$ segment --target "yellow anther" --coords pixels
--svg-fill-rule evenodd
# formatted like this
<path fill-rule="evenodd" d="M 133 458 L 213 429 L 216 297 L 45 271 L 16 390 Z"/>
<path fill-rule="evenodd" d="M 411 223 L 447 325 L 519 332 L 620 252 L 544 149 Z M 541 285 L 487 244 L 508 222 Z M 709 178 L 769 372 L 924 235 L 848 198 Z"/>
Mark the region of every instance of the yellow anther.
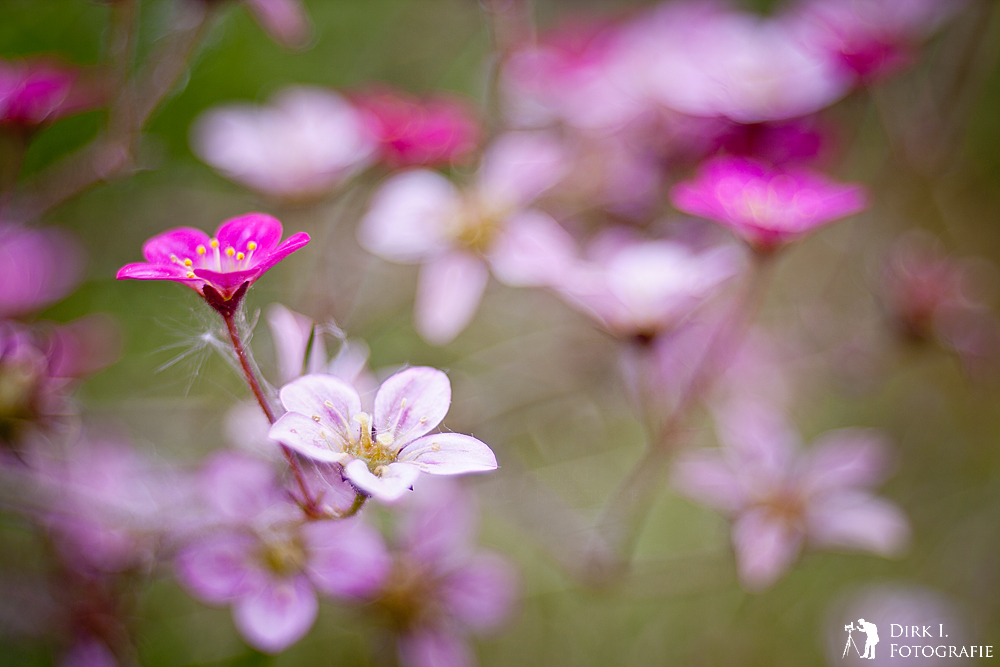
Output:
<path fill-rule="evenodd" d="M 187 278 L 191 279 L 196 277 L 194 273 L 192 272 L 188 272 L 187 274 Z"/>
<path fill-rule="evenodd" d="M 429 417 L 423 416 L 418 421 L 422 424 L 427 422 Z"/>
<path fill-rule="evenodd" d="M 257 249 L 257 243 L 253 241 L 249 241 L 247 245 L 247 249 L 251 251 L 253 251 Z"/>
<path fill-rule="evenodd" d="M 219 246 L 219 242 L 218 240 L 214 238 L 210 240 L 210 246 L 213 248 L 218 248 Z"/>
<path fill-rule="evenodd" d="M 179 261 L 179 259 L 176 255 L 172 254 L 170 256 L 170 260 L 175 263 Z"/>
<path fill-rule="evenodd" d="M 184 265 L 189 267 L 193 266 L 193 263 L 191 259 L 187 258 L 186 257 L 183 263 L 184 263 Z"/>
<path fill-rule="evenodd" d="M 206 249 L 204 245 L 198 245 L 196 249 L 196 251 L 199 255 L 203 255 L 206 254 Z"/>
<path fill-rule="evenodd" d="M 318 415 L 314 414 L 313 416 L 312 414 L 312 418 L 315 422 L 319 422 L 321 421 L 321 417 Z"/>
<path fill-rule="evenodd" d="M 232 257 L 235 255 L 236 251 L 231 247 L 225 250 L 227 256 Z"/>
<path fill-rule="evenodd" d="M 246 258 L 245 257 L 244 253 L 240 252 L 236 254 L 237 261 L 238 260 L 243 260 Z"/>
<path fill-rule="evenodd" d="M 377 476 L 381 477 L 383 473 L 387 471 L 387 467 L 385 466 L 380 466 L 382 465 L 375 467 L 374 474 Z"/>
<path fill-rule="evenodd" d="M 382 433 L 377 436 L 377 442 L 384 447 L 391 446 L 394 442 L 394 438 L 393 434 L 389 433 Z"/>
<path fill-rule="evenodd" d="M 326 400 L 325 402 L 324 400 L 324 405 L 332 409 L 335 409 L 336 407 L 330 400 Z"/>
<path fill-rule="evenodd" d="M 442 449 L 441 448 L 440 444 L 436 443 L 432 443 L 431 447 L 431 451 L 438 452 Z"/>

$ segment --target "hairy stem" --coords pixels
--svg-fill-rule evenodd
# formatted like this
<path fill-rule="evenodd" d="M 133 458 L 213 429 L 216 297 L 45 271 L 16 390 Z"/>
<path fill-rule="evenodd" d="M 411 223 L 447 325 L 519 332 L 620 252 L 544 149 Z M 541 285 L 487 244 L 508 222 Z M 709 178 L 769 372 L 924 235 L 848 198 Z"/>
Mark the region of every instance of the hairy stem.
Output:
<path fill-rule="evenodd" d="M 234 314 L 222 314 L 233 349 L 239 361 L 243 375 L 255 398 L 271 425 L 276 421 L 275 413 L 265 393 L 248 355 L 235 321 Z M 320 518 L 325 516 L 317 501 L 310 492 L 300 464 L 291 449 L 282 442 L 281 449 L 294 475 L 298 485 L 303 495 L 303 509 L 310 518 Z"/>
<path fill-rule="evenodd" d="M 663 481 L 672 458 L 684 441 L 684 430 L 694 408 L 700 404 L 729 365 L 762 302 L 773 271 L 774 256 L 757 254 L 743 291 L 737 298 L 733 310 L 719 324 L 672 413 L 662 423 L 648 425 L 651 436 L 645 453 L 624 479 L 606 505 L 598 521 L 598 538 L 602 542 L 593 548 L 594 557 L 591 564 L 592 576 L 599 582 L 621 574 L 630 558 L 659 488 Z M 620 561 L 612 563 L 605 562 L 603 554 L 616 554 Z"/>

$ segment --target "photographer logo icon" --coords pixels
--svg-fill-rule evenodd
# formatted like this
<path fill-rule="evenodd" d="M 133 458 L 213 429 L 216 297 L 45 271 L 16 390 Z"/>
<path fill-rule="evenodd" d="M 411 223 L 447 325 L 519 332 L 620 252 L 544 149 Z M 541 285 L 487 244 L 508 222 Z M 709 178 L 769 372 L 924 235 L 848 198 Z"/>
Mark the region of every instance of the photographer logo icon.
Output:
<path fill-rule="evenodd" d="M 844 630 L 849 634 L 845 646 L 842 658 L 846 658 L 852 645 L 860 658 L 874 659 L 874 650 L 879 641 L 878 632 L 876 624 L 869 622 L 862 618 L 857 621 L 857 628 L 853 622 L 844 626 Z M 866 637 L 864 653 L 859 649 L 852 636 L 854 630 L 865 633 Z"/>

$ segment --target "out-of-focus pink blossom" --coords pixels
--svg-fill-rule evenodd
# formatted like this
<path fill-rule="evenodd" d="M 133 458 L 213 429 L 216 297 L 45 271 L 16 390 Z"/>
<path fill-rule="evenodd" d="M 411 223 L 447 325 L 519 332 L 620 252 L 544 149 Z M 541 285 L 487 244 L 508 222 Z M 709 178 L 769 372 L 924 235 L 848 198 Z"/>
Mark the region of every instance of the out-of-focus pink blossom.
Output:
<path fill-rule="evenodd" d="M 454 482 L 436 479 L 433 484 L 422 485 L 409 499 L 397 528 L 397 550 L 393 572 L 376 604 L 388 613 L 398 631 L 397 645 L 400 664 L 406 667 L 471 667 L 476 662 L 466 636 L 470 632 L 485 632 L 495 629 L 509 616 L 517 595 L 518 577 L 512 565 L 498 555 L 474 547 L 477 518 L 476 504 Z"/>
<path fill-rule="evenodd" d="M 92 637 L 78 639 L 63 656 L 59 667 L 118 667 L 119 663 L 110 649 L 101 641 Z"/>
<path fill-rule="evenodd" d="M 504 284 L 519 286 L 546 284 L 565 267 L 562 261 L 573 241 L 549 216 L 528 206 L 558 181 L 564 170 L 562 147 L 547 135 L 514 132 L 500 137 L 486 152 L 474 184 L 463 193 L 441 174 L 427 170 L 408 171 L 388 179 L 376 194 L 358 232 L 360 244 L 374 254 L 397 263 L 423 263 L 417 287 L 415 322 L 418 333 L 432 344 L 446 345 L 468 325 L 477 310 L 487 283 L 490 269 Z"/>
<path fill-rule="evenodd" d="M 113 362 L 117 357 L 120 338 L 114 323 L 99 315 L 93 315 L 56 327 L 29 327 L 16 322 L 0 320 L 0 444 L 18 449 L 28 432 L 34 429 L 47 430 L 71 413 L 68 393 L 76 380 L 97 371 Z"/>
<path fill-rule="evenodd" d="M 192 129 L 191 142 L 194 152 L 205 162 L 233 181 L 271 197 L 294 200 L 311 199 L 325 194 L 372 162 L 377 146 L 377 138 L 364 114 L 334 91 L 316 87 L 299 86 L 284 89 L 266 106 L 239 104 L 224 105 L 206 112 L 197 119 Z"/>
<path fill-rule="evenodd" d="M 723 116 L 742 123 L 781 120 L 809 114 L 836 102 L 848 92 L 852 78 L 824 57 L 803 45 L 786 21 L 762 18 L 753 14 L 735 11 L 718 2 L 672 2 L 636 16 L 626 30 L 624 39 L 630 43 L 631 57 L 622 59 L 622 66 L 637 73 L 644 94 L 672 109 L 696 116 Z"/>
<path fill-rule="evenodd" d="M 671 203 L 679 210 L 715 221 L 728 228 L 760 252 L 771 252 L 835 220 L 860 212 L 867 207 L 867 196 L 862 186 L 835 182 L 820 174 L 800 168 L 772 168 L 753 160 L 736 157 L 718 157 L 703 163 L 692 180 L 677 184 L 670 192 Z"/>
<path fill-rule="evenodd" d="M 705 451 L 688 454 L 675 463 L 674 486 L 685 497 L 728 515 L 733 521 L 732 536 L 741 583 L 750 590 L 758 591 L 770 587 L 791 568 L 805 544 L 819 548 L 864 551 L 886 556 L 896 556 L 907 546 L 910 526 L 898 506 L 871 494 L 870 489 L 882 481 L 888 471 L 887 451 L 880 437 L 863 429 L 846 429 L 824 433 L 805 451 L 801 451 L 799 438 L 787 425 L 783 416 L 762 403 L 746 401 L 732 405 L 717 420 L 717 432 L 722 445 L 721 451 Z"/>
<path fill-rule="evenodd" d="M 0 59 L 0 127 L 32 128 L 98 106 L 100 98 L 96 91 L 81 84 L 79 70 L 43 61 L 9 61 Z"/>
<path fill-rule="evenodd" d="M 449 409 L 451 397 L 450 381 L 442 371 L 418 366 L 402 371 L 384 381 L 376 394 L 372 414 L 362 412 L 359 393 L 343 380 L 329 375 L 307 375 L 283 387 L 279 398 L 287 411 L 271 428 L 269 435 L 307 457 L 318 461 L 343 464 L 345 477 L 357 488 L 385 502 L 397 501 L 417 480 L 421 472 L 437 475 L 451 475 L 494 470 L 497 466 L 494 454 L 486 444 L 470 436 L 454 433 L 429 433 L 441 423 Z"/>
<path fill-rule="evenodd" d="M 358 519 L 302 523 L 302 514 L 276 482 L 274 470 L 265 462 L 223 452 L 208 462 L 201 481 L 202 495 L 218 522 L 213 529 L 190 541 L 176 557 L 175 566 L 180 583 L 196 598 L 210 605 L 231 605 L 234 623 L 243 638 L 253 647 L 266 653 L 279 653 L 302 638 L 313 625 L 318 611 L 317 593 L 348 600 L 364 599 L 380 589 L 392 563 L 379 534 Z M 341 480 L 345 494 L 351 487 Z"/>
<path fill-rule="evenodd" d="M 352 101 L 360 108 L 368 112 L 374 121 L 383 159 L 392 167 L 447 165 L 463 161 L 477 146 L 480 138 L 480 126 L 469 104 L 457 97 L 439 94 L 425 99 L 420 99 L 385 86 L 379 86 L 373 89 L 353 96 Z"/>
<path fill-rule="evenodd" d="M 649 241 L 632 238 L 618 230 L 612 230 L 591 243 L 590 260 L 581 260 L 552 285 L 570 304 L 593 317 L 607 330 L 621 337 L 635 337 L 648 340 L 674 328 L 721 287 L 723 283 L 736 274 L 741 262 L 741 252 L 733 246 L 721 246 L 697 253 L 681 243 L 664 240 Z"/>
<path fill-rule="evenodd" d="M 84 256 L 76 238 L 67 231 L 55 227 L 30 228 L 0 223 L 0 284 L 3 288 L 0 292 L 0 317 L 12 317 L 21 316 L 41 309 L 65 297 L 75 288 L 81 277 L 84 261 Z"/>
<path fill-rule="evenodd" d="M 606 20 L 583 20 L 572 19 L 543 35 L 538 44 L 525 47 L 511 55 L 504 67 L 501 80 L 508 112 L 519 126 L 537 127 L 560 121 L 581 129 L 606 131 L 622 127 L 642 114 L 646 108 L 645 100 L 633 89 L 631 72 L 623 66 L 618 66 L 619 59 L 626 53 L 627 41 L 619 37 L 618 25 Z"/>
<path fill-rule="evenodd" d="M 825 126 L 816 118 L 799 118 L 788 121 L 747 124 L 731 123 L 716 139 L 719 148 L 727 154 L 747 157 L 775 166 L 815 163 L 831 151 L 831 129 Z"/>
<path fill-rule="evenodd" d="M 301 48 L 307 45 L 311 34 L 311 28 L 308 15 L 304 6 L 300 0 L 244 0 L 245 5 L 260 25 L 274 40 L 283 46 L 290 48 Z"/>
<path fill-rule="evenodd" d="M 117 279 L 171 280 L 182 283 L 202 294 L 210 305 L 218 311 L 232 313 L 239 305 L 247 289 L 267 271 L 291 253 L 306 245 L 310 239 L 308 234 L 300 232 L 281 242 L 282 224 L 276 218 L 262 213 L 250 213 L 227 220 L 221 224 L 213 238 L 199 229 L 184 227 L 170 230 L 148 240 L 142 248 L 147 262 L 129 264 L 118 271 Z"/>
<path fill-rule="evenodd" d="M 793 10 L 793 22 L 800 31 L 803 44 L 827 55 L 835 63 L 865 83 L 890 75 L 913 62 L 916 58 L 918 45 L 946 19 L 965 4 L 964 0 L 854 0 L 847 2 L 840 0 L 809 0 Z"/>

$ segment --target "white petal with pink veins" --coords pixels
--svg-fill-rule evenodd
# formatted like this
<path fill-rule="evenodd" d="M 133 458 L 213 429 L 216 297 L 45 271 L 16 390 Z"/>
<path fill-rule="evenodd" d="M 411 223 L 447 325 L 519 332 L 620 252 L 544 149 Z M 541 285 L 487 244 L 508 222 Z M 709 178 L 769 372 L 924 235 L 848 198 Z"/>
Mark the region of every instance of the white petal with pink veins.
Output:
<path fill-rule="evenodd" d="M 447 375 L 439 370 L 427 367 L 417 367 L 400 371 L 386 380 L 376 394 L 374 406 L 374 423 L 379 440 L 389 440 L 388 444 L 397 451 L 413 440 L 424 435 L 439 425 L 449 410 L 451 399 L 451 387 Z"/>
<path fill-rule="evenodd" d="M 440 433 L 426 436 L 411 443 L 398 454 L 398 461 L 416 463 L 423 472 L 434 474 L 447 475 L 489 471 L 497 468 L 496 457 L 486 444 L 471 436 L 455 433 Z"/>
<path fill-rule="evenodd" d="M 364 461 L 357 459 L 348 463 L 345 467 L 345 475 L 350 482 L 360 490 L 373 496 L 384 502 L 394 502 L 404 495 L 412 486 L 420 474 L 420 469 L 415 465 L 408 463 L 393 463 L 382 467 L 380 475 L 373 474 Z"/>
<path fill-rule="evenodd" d="M 427 342 L 436 345 L 444 345 L 450 342 L 469 325 L 477 310 L 489 279 L 489 271 L 484 261 L 472 254 L 462 251 L 452 251 L 423 266 L 419 275 L 415 306 L 415 325 L 418 332 Z"/>

